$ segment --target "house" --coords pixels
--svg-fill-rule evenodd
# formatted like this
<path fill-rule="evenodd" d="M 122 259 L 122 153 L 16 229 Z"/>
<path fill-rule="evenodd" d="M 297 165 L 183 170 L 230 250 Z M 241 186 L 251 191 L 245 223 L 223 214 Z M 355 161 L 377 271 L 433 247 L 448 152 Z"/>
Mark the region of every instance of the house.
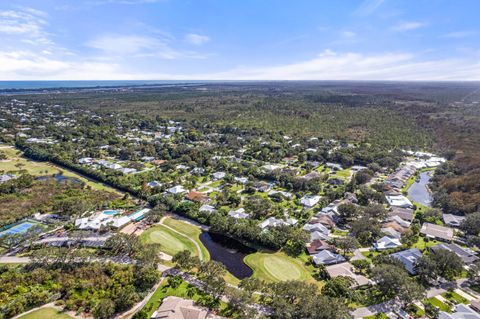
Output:
<path fill-rule="evenodd" d="M 269 164 L 262 166 L 262 168 L 267 171 L 271 171 L 270 172 L 278 169 L 282 167 L 283 166 L 277 165 L 276 165 Z"/>
<path fill-rule="evenodd" d="M 121 168 L 117 170 L 123 173 L 123 174 L 127 174 L 136 173 L 137 171 L 136 169 L 132 168 Z M 117 165 L 119 164 L 115 164 L 113 165 Z"/>
<path fill-rule="evenodd" d="M 293 194 L 289 192 L 284 191 L 280 191 L 273 190 L 269 191 L 268 196 L 270 197 L 275 195 L 278 194 L 284 197 L 285 198 L 289 199 L 293 198 Z"/>
<path fill-rule="evenodd" d="M 163 185 L 157 181 L 152 181 L 148 183 L 147 182 L 147 186 L 152 188 L 157 187 L 159 187 Z"/>
<path fill-rule="evenodd" d="M 176 166 L 176 169 L 179 170 L 188 170 L 189 168 L 189 167 L 183 164 L 180 164 Z"/>
<path fill-rule="evenodd" d="M 346 259 L 341 255 L 332 252 L 328 250 L 323 250 L 312 256 L 313 262 L 317 265 L 323 264 L 324 265 L 329 265 L 341 263 L 346 261 Z"/>
<path fill-rule="evenodd" d="M 374 249 L 377 250 L 383 250 L 396 248 L 401 246 L 402 245 L 399 239 L 397 238 L 392 238 L 388 236 L 384 236 L 376 241 L 374 244 Z"/>
<path fill-rule="evenodd" d="M 446 241 L 450 241 L 453 240 L 454 234 L 454 232 L 452 228 L 447 227 L 429 223 L 424 223 L 420 231 L 421 233 L 430 238 L 434 238 L 440 240 Z"/>
<path fill-rule="evenodd" d="M 332 245 L 330 245 L 327 241 L 321 240 L 315 240 L 311 242 L 306 244 L 307 252 L 308 250 L 309 255 L 313 255 L 323 250 L 325 250 L 336 251 L 336 247 Z"/>
<path fill-rule="evenodd" d="M 321 223 L 309 223 L 304 225 L 303 229 L 308 232 L 312 232 L 317 231 L 324 233 L 328 233 L 330 232 L 328 228 L 326 227 Z"/>
<path fill-rule="evenodd" d="M 392 227 L 388 226 L 389 227 L 385 227 L 381 228 L 381 232 L 389 237 L 394 238 L 400 239 L 402 236 L 402 234 L 398 231 Z"/>
<path fill-rule="evenodd" d="M 216 210 L 214 206 L 208 205 L 203 205 L 199 208 L 199 212 L 205 212 L 209 213 L 216 212 Z"/>
<path fill-rule="evenodd" d="M 249 218 L 250 215 L 247 213 L 245 213 L 245 209 L 243 208 L 238 208 L 240 209 L 230 211 L 228 214 L 231 217 L 237 219 L 244 219 Z"/>
<path fill-rule="evenodd" d="M 295 225 L 297 222 L 297 220 L 293 218 L 290 218 L 286 221 L 272 217 L 270 217 L 268 218 L 259 224 L 259 227 L 263 229 L 265 229 L 271 227 L 275 227 L 287 225 Z"/>
<path fill-rule="evenodd" d="M 302 197 L 301 201 L 300 201 L 303 206 L 308 207 L 312 207 L 318 204 L 318 203 L 321 198 L 321 196 L 317 195 L 304 195 L 306 196 Z"/>
<path fill-rule="evenodd" d="M 404 228 L 409 228 L 411 223 L 402 219 L 401 217 L 395 215 L 389 218 L 390 221 L 394 222 L 400 226 Z"/>
<path fill-rule="evenodd" d="M 244 177 L 234 177 L 234 180 L 239 183 L 242 184 L 246 184 L 248 182 L 248 178 Z"/>
<path fill-rule="evenodd" d="M 339 164 L 327 162 L 325 165 L 327 167 L 333 170 L 341 170 L 344 168 Z"/>
<path fill-rule="evenodd" d="M 172 187 L 166 190 L 168 193 L 173 194 L 181 194 L 187 192 L 187 190 L 182 186 L 181 185 L 177 185 L 177 186 Z"/>
<path fill-rule="evenodd" d="M 466 217 L 464 216 L 455 215 L 451 214 L 443 214 L 443 220 L 445 223 L 446 224 L 451 227 L 459 227 L 463 221 Z"/>
<path fill-rule="evenodd" d="M 329 240 L 330 238 L 329 234 L 331 233 L 327 232 L 314 231 L 310 233 L 310 242 L 312 242 L 316 240 Z"/>
<path fill-rule="evenodd" d="M 438 319 L 480 319 L 480 314 L 475 311 L 470 307 L 467 305 L 463 304 L 459 304 L 455 306 L 455 310 L 453 313 L 449 313 L 441 310 L 438 316 Z"/>
<path fill-rule="evenodd" d="M 397 216 L 403 219 L 404 220 L 411 222 L 414 218 L 414 212 L 412 209 L 399 207 L 392 206 L 390 211 L 389 214 L 390 217 L 395 216 Z"/>
<path fill-rule="evenodd" d="M 210 201 L 210 198 L 206 194 L 199 192 L 195 191 L 191 191 L 184 197 L 188 200 L 193 202 L 202 203 L 206 203 Z"/>
<path fill-rule="evenodd" d="M 405 250 L 389 255 L 392 257 L 398 260 L 403 264 L 405 268 L 410 274 L 414 275 L 416 274 L 415 267 L 418 260 L 419 259 L 423 256 L 419 249 L 415 249 L 417 248 L 413 248 L 411 249 Z"/>
<path fill-rule="evenodd" d="M 445 250 L 453 252 L 459 257 L 460 257 L 465 264 L 470 264 L 478 260 L 479 259 L 476 255 L 477 253 L 471 249 L 462 247 L 454 243 L 442 243 L 437 245 L 430 248 L 432 252 L 436 252 L 440 250 Z"/>
<path fill-rule="evenodd" d="M 414 206 L 413 205 L 410 200 L 406 197 L 402 195 L 387 195 L 386 198 L 387 201 L 390 206 L 393 206 L 405 208 L 411 208 Z"/>
<path fill-rule="evenodd" d="M 309 222 L 313 224 L 319 223 L 330 229 L 331 229 L 336 227 L 336 223 L 333 221 L 332 217 L 326 214 L 320 213 L 314 216 L 316 217 L 310 221 L 312 222 Z"/>
<path fill-rule="evenodd" d="M 308 173 L 305 175 L 301 177 L 303 179 L 309 181 L 316 178 L 320 178 L 322 176 L 319 172 L 313 171 L 309 173 Z"/>
<path fill-rule="evenodd" d="M 257 191 L 262 192 L 267 192 L 271 190 L 272 188 L 272 184 L 264 182 L 257 182 L 253 184 L 253 188 Z"/>
<path fill-rule="evenodd" d="M 326 270 L 331 278 L 335 278 L 340 276 L 349 277 L 355 280 L 356 284 L 355 287 L 362 286 L 370 284 L 370 280 L 365 277 L 364 276 L 355 274 L 353 265 L 348 262 L 344 262 L 339 264 L 327 266 Z"/>
<path fill-rule="evenodd" d="M 214 180 L 218 180 L 223 179 L 226 175 L 226 173 L 224 172 L 216 172 L 212 174 Z"/>
<path fill-rule="evenodd" d="M 208 314 L 208 310 L 202 308 L 195 305 L 193 300 L 189 300 L 173 296 L 170 296 L 163 299 L 162 303 L 160 306 L 153 314 L 150 318 L 155 319 L 206 319 Z"/>
<path fill-rule="evenodd" d="M 81 164 L 91 164 L 93 162 L 93 158 L 89 157 L 84 157 L 86 158 L 80 158 L 78 162 Z"/>
<path fill-rule="evenodd" d="M 16 178 L 16 176 L 12 174 L 2 174 L 4 175 L 0 175 L 0 183 L 3 183 L 11 180 Z"/>

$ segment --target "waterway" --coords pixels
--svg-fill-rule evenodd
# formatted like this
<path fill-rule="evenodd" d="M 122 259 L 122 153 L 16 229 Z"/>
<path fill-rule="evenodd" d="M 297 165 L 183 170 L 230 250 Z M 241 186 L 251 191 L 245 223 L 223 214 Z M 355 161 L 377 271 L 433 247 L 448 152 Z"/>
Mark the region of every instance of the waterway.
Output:
<path fill-rule="evenodd" d="M 431 207 L 432 200 L 432 196 L 429 189 L 428 190 L 428 185 L 432 176 L 433 171 L 426 171 L 420 173 L 416 181 L 409 187 L 408 192 L 408 197 L 412 200 L 421 204 L 428 207 Z"/>
<path fill-rule="evenodd" d="M 225 265 L 226 269 L 237 278 L 242 279 L 249 277 L 253 274 L 252 269 L 247 266 L 243 261 L 244 257 L 247 255 L 255 252 L 255 250 L 246 246 L 239 242 L 226 236 L 207 232 L 203 232 L 200 236 L 200 240 L 207 249 L 209 251 L 211 259 L 220 262 Z"/>

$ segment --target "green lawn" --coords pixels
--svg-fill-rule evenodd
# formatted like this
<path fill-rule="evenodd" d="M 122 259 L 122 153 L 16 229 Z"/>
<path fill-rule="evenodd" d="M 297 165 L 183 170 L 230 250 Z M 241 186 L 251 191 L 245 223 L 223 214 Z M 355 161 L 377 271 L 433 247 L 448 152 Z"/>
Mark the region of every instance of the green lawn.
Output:
<path fill-rule="evenodd" d="M 185 250 L 189 250 L 193 255 L 198 256 L 199 254 L 197 249 L 193 242 L 187 238 L 176 233 L 165 227 L 161 225 L 156 225 L 146 230 L 146 231 L 141 234 L 140 239 L 145 242 L 150 243 L 156 243 L 160 244 L 160 251 L 172 256 L 181 251 Z"/>
<path fill-rule="evenodd" d="M 334 174 L 330 175 L 330 178 L 336 178 L 345 179 L 343 180 L 349 179 L 349 178 L 351 174 L 351 169 L 347 168 L 349 169 L 339 170 L 334 172 Z"/>
<path fill-rule="evenodd" d="M 442 302 L 438 299 L 434 297 L 426 300 L 426 302 L 427 302 L 438 308 L 442 311 L 451 312 L 451 311 L 450 307 L 446 304 Z"/>
<path fill-rule="evenodd" d="M 49 162 L 33 161 L 22 156 L 22 152 L 14 148 L 2 148 L 0 151 L 6 154 L 8 158 L 4 161 L 0 161 L 0 171 L 5 171 L 5 172 L 22 170 L 26 170 L 30 174 L 35 176 L 52 175 L 62 173 L 64 176 L 71 177 L 78 179 L 85 183 L 93 189 L 100 190 L 104 190 L 119 193 L 114 189 L 101 183 L 94 182 L 66 169 L 59 167 Z"/>
<path fill-rule="evenodd" d="M 48 318 L 49 319 L 73 319 L 73 317 L 61 312 L 58 310 L 54 308 L 49 307 L 45 307 L 22 316 L 18 318 L 21 319 L 44 319 Z"/>
<path fill-rule="evenodd" d="M 468 300 L 457 293 L 453 291 L 451 292 L 447 292 L 441 295 L 444 297 L 444 298 L 455 303 L 460 303 L 467 304 L 469 303 Z"/>
<path fill-rule="evenodd" d="M 210 257 L 208 250 L 204 246 L 200 240 L 200 236 L 202 232 L 201 228 L 199 227 L 183 221 L 169 217 L 164 220 L 164 224 L 186 235 L 195 241 L 199 245 L 201 250 L 205 261 L 209 261 Z"/>
<path fill-rule="evenodd" d="M 244 257 L 244 261 L 254 272 L 254 277 L 267 281 L 274 282 L 290 280 L 311 280 L 313 279 L 301 261 L 288 256 L 286 254 L 278 252 L 276 253 L 266 253 L 258 252 Z"/>
<path fill-rule="evenodd" d="M 421 236 L 419 236 L 418 240 L 414 245 L 413 243 L 412 248 L 417 248 L 421 251 L 436 245 L 440 243 L 441 242 L 431 239 L 429 239 L 427 243 L 427 241 L 425 241 L 425 237 Z"/>
<path fill-rule="evenodd" d="M 389 319 L 389 317 L 383 313 L 379 314 L 377 317 L 376 315 L 364 317 L 363 319 Z"/>

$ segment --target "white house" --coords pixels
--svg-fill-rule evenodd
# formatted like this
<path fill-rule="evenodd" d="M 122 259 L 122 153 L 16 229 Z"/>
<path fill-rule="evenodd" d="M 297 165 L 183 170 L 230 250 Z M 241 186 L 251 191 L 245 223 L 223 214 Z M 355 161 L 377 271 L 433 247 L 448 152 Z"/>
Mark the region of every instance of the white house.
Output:
<path fill-rule="evenodd" d="M 200 213 L 201 212 L 205 212 L 209 213 L 216 212 L 216 211 L 215 207 L 210 205 L 205 204 L 203 205 L 199 208 Z"/>
<path fill-rule="evenodd" d="M 168 193 L 173 194 L 181 194 L 187 192 L 187 190 L 182 186 L 181 185 L 177 185 L 177 186 L 172 187 L 166 190 Z"/>
<path fill-rule="evenodd" d="M 229 216 L 234 218 L 237 219 L 244 219 L 249 218 L 250 215 L 247 213 L 245 213 L 245 209 L 243 208 L 238 208 L 240 209 L 230 211 L 228 214 Z"/>
<path fill-rule="evenodd" d="M 302 196 L 301 203 L 302 205 L 308 207 L 312 207 L 318 204 L 318 203 L 321 198 L 321 196 L 317 195 L 307 195 L 303 197 Z"/>
<path fill-rule="evenodd" d="M 374 249 L 377 250 L 383 250 L 395 248 L 399 247 L 402 245 L 399 239 L 397 238 L 391 238 L 387 236 L 381 237 L 383 238 L 378 239 L 376 243 L 374 243 Z"/>
<path fill-rule="evenodd" d="M 216 172 L 212 174 L 213 178 L 213 179 L 218 180 L 223 179 L 226 175 L 226 173 L 224 172 Z"/>
<path fill-rule="evenodd" d="M 386 198 L 389 205 L 392 206 L 400 207 L 405 208 L 409 208 L 413 207 L 413 205 L 410 200 L 406 197 L 402 195 L 387 195 Z"/>

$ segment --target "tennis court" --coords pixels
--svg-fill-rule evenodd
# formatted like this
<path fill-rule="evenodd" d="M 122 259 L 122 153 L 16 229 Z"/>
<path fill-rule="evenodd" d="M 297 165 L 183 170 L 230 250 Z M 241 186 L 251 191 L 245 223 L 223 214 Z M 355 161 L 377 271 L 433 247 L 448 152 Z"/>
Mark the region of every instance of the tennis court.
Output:
<path fill-rule="evenodd" d="M 24 233 L 33 226 L 39 223 L 37 223 L 25 221 L 25 222 L 20 223 L 2 232 L 0 232 L 0 237 L 9 234 L 11 235 L 16 234 L 20 234 Z"/>

